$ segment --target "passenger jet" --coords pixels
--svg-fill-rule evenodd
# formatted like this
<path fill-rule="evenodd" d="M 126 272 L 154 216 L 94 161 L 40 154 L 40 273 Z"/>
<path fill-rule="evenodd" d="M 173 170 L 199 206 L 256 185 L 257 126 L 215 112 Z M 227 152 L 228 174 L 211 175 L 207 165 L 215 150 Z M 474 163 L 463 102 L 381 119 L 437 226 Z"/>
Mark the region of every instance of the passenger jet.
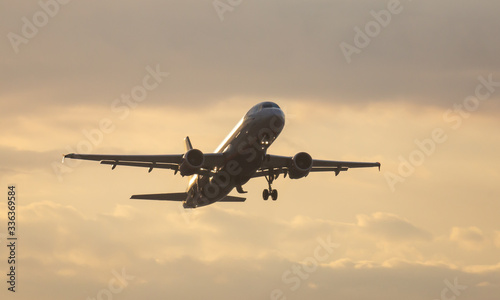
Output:
<path fill-rule="evenodd" d="M 277 200 L 278 196 L 277 190 L 272 188 L 273 182 L 281 173 L 293 180 L 305 177 L 311 172 L 332 172 L 336 175 L 351 168 L 376 167 L 380 168 L 380 162 L 357 162 L 322 160 L 313 159 L 307 152 L 300 152 L 293 156 L 280 156 L 267 154 L 268 149 L 280 134 L 285 124 L 285 115 L 278 105 L 272 102 L 263 102 L 252 107 L 217 148 L 213 153 L 204 153 L 198 149 L 194 149 L 189 138 L 185 137 L 185 153 L 170 155 L 122 155 L 68 154 L 63 158 L 100 161 L 101 164 L 111 165 L 113 170 L 117 165 L 148 168 L 150 173 L 153 169 L 170 169 L 181 175 L 190 177 L 187 192 L 133 195 L 131 199 L 174 201 L 183 201 L 183 208 L 195 208 L 218 202 L 244 202 L 246 198 L 228 195 L 234 189 L 241 194 L 247 193 L 242 187 L 251 179 L 257 177 L 265 177 L 269 187 L 263 191 L 263 199 Z"/>

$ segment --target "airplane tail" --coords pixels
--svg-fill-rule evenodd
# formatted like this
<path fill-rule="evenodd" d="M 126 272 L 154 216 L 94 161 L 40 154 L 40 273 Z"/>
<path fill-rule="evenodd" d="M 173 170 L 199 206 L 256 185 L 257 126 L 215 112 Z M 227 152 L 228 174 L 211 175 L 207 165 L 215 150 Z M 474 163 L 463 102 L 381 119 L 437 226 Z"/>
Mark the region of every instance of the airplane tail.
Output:
<path fill-rule="evenodd" d="M 188 136 L 184 139 L 185 143 L 185 148 L 186 152 L 193 149 L 193 147 L 190 140 L 189 136 Z"/>
<path fill-rule="evenodd" d="M 245 198 L 233 196 L 227 196 L 222 199 L 218 201 L 220 202 L 243 202 L 247 199 Z"/>
<path fill-rule="evenodd" d="M 170 193 L 152 194 L 148 194 L 134 195 L 129 199 L 144 200 L 148 200 L 171 201 L 185 201 L 188 195 L 185 191 L 184 193 Z M 221 202 L 243 202 L 247 199 L 243 198 L 234 196 L 227 196 L 222 199 L 218 201 Z"/>

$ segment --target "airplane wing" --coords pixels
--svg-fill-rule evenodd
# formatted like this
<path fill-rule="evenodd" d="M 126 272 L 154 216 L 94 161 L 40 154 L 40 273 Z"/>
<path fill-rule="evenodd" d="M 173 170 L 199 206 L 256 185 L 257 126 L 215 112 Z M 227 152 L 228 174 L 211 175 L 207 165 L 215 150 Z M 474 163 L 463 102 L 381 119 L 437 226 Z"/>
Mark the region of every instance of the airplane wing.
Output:
<path fill-rule="evenodd" d="M 184 162 L 185 154 L 163 155 L 112 155 L 90 154 L 79 154 L 72 153 L 70 154 L 64 155 L 63 161 L 66 158 L 74 159 L 98 161 L 102 164 L 111 165 L 113 170 L 117 165 L 149 168 L 149 172 L 156 168 L 173 170 L 178 171 L 181 164 Z M 203 154 L 200 152 L 203 156 L 203 163 L 200 168 L 200 170 L 194 173 L 206 174 L 215 167 L 224 163 L 224 157 L 223 153 L 209 153 Z"/>
<path fill-rule="evenodd" d="M 380 171 L 381 164 L 378 162 L 361 162 L 343 161 L 323 160 L 313 159 L 306 153 L 300 153 L 295 157 L 271 155 L 267 155 L 260 169 L 255 173 L 253 177 L 269 176 L 270 175 L 288 174 L 293 167 L 295 158 L 299 155 L 306 155 L 305 157 L 310 159 L 307 166 L 303 166 L 304 170 L 308 170 L 305 174 L 306 177 L 309 172 L 333 172 L 337 175 L 342 171 L 346 171 L 350 168 L 378 167 Z"/>

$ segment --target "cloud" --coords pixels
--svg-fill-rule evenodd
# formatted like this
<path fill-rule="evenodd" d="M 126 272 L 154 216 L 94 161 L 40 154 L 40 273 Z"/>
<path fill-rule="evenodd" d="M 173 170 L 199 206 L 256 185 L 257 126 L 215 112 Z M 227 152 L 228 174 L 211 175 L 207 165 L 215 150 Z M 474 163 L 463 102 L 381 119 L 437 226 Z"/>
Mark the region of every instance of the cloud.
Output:
<path fill-rule="evenodd" d="M 156 262 L 152 260 L 138 259 L 133 266 L 105 268 L 98 272 L 88 268 L 80 268 L 77 277 L 58 272 L 53 269 L 34 264 L 43 270 L 45 276 L 35 276 L 27 275 L 23 282 L 31 288 L 26 291 L 27 297 L 36 296 L 40 299 L 58 299 L 96 297 L 101 290 L 108 288 L 109 281 L 114 277 L 113 272 L 124 270 L 126 274 L 132 278 L 119 294 L 120 299 L 153 298 L 158 295 L 167 295 L 175 299 L 199 299 L 209 294 L 219 299 L 269 299 L 273 291 L 279 290 L 289 299 L 302 299 L 306 298 L 323 299 L 337 298 L 348 299 L 439 299 L 445 289 L 455 282 L 460 286 L 461 299 L 485 299 L 499 291 L 499 286 L 491 283 L 499 279 L 498 274 L 484 273 L 471 273 L 442 266 L 438 266 L 410 263 L 388 266 L 350 266 L 334 267 L 320 265 L 315 271 L 302 273 L 302 278 L 293 273 L 285 278 L 294 279 L 293 283 L 282 280 L 285 272 L 291 270 L 291 266 L 297 266 L 297 262 L 279 259 L 275 257 L 248 259 L 223 258 L 209 262 L 190 257 L 184 257 L 164 262 Z M 486 287 L 485 282 L 490 282 Z"/>
<path fill-rule="evenodd" d="M 10 147 L 0 146 L 0 153 L 1 161 L 0 176 L 6 177 L 15 174 L 43 170 L 48 171 L 50 167 L 48 162 L 56 160 L 60 160 L 62 154 L 55 151 L 43 151 L 25 150 L 21 150 Z"/>
<path fill-rule="evenodd" d="M 162 262 L 188 255 L 207 261 L 228 257 L 247 259 L 272 256 L 300 260 L 310 255 L 318 244 L 318 240 L 330 240 L 335 243 L 343 245 L 336 255 L 344 255 L 350 248 L 359 247 L 378 251 L 372 243 L 372 233 L 386 238 L 395 246 L 400 242 L 415 238 L 420 239 L 426 235 L 416 229 L 391 232 L 390 227 L 406 224 L 393 214 L 389 218 L 392 222 L 383 221 L 384 227 L 380 227 L 380 218 L 388 218 L 385 214 L 376 214 L 375 221 L 359 225 L 342 223 L 300 216 L 290 220 L 271 220 L 255 215 L 218 207 L 211 207 L 193 212 L 179 209 L 162 212 L 156 209 L 154 203 L 132 202 L 126 204 L 118 204 L 109 212 L 103 212 L 92 218 L 86 216 L 73 206 L 49 201 L 35 202 L 23 208 L 23 222 L 28 229 L 26 233 L 27 255 L 45 261 L 61 261 L 93 266 L 97 266 L 101 263 L 108 265 L 114 261 L 131 262 L 132 256 L 147 257 Z M 352 236 L 357 236 L 357 243 L 352 241 Z M 329 262 L 339 257 L 329 257 Z M 367 259 L 376 258 L 373 253 Z M 390 257 L 391 253 L 386 253 L 386 258 Z"/>
<path fill-rule="evenodd" d="M 494 234 L 494 239 L 493 237 L 494 244 L 496 247 L 500 249 L 500 231 L 495 231 Z"/>
<path fill-rule="evenodd" d="M 358 222 L 357 225 L 363 230 L 371 234 L 391 240 L 398 240 L 402 241 L 407 240 L 428 240 L 432 238 L 432 235 L 428 232 L 415 226 L 408 221 L 393 214 L 378 212 L 370 216 L 366 215 L 357 215 Z"/>
<path fill-rule="evenodd" d="M 357 248 L 368 250 L 355 254 L 351 257 L 358 258 L 383 260 L 394 256 L 412 258 L 412 252 L 400 254 L 400 244 L 413 239 L 426 239 L 429 234 L 410 226 L 395 215 L 375 214 L 372 220 L 366 216 L 355 225 L 299 216 L 291 220 L 269 220 L 256 215 L 219 207 L 208 207 L 203 210 L 190 211 L 178 210 L 161 212 L 155 208 L 154 203 L 132 202 L 128 204 L 118 204 L 109 212 L 103 212 L 92 218 L 87 217 L 72 206 L 46 201 L 33 203 L 23 208 L 23 215 L 25 226 L 30 229 L 26 231 L 27 254 L 31 257 L 47 261 L 68 261 L 78 264 L 97 266 L 101 260 L 106 266 L 115 261 L 130 262 L 131 256 L 146 257 L 162 262 L 185 256 L 191 256 L 206 261 L 210 261 L 226 257 L 249 259 L 272 256 L 300 260 L 311 255 L 320 240 L 328 240 L 341 245 L 334 257 L 330 257 L 329 262 L 351 252 L 356 253 Z M 372 242 L 374 236 L 386 238 L 394 250 L 379 249 Z M 393 226 L 401 228 L 394 231 Z"/>
<path fill-rule="evenodd" d="M 457 227 L 453 227 L 450 234 L 450 240 L 457 243 L 462 247 L 469 250 L 481 250 L 486 244 L 486 239 L 482 231 L 478 228 L 474 226 L 465 228 Z"/>
<path fill-rule="evenodd" d="M 346 299 L 439 299 L 444 289 L 449 288 L 447 284 L 456 282 L 463 289 L 459 290 L 462 299 L 474 299 L 482 295 L 488 295 L 489 290 L 477 285 L 487 278 L 486 274 L 469 273 L 440 266 L 409 263 L 392 266 L 361 267 L 347 266 L 339 267 L 319 266 L 316 271 L 302 273 L 303 279 L 296 275 L 289 276 L 295 279 L 294 283 L 282 281 L 282 277 L 296 262 L 271 258 L 251 260 L 239 260 L 223 259 L 204 264 L 196 259 L 185 258 L 177 261 L 160 264 L 147 264 L 148 269 L 154 274 L 164 274 L 142 285 L 133 285 L 130 289 L 131 297 L 140 293 L 147 295 L 164 292 L 187 299 L 194 299 L 201 296 L 205 291 L 210 289 L 211 294 L 223 299 L 269 299 L 271 292 L 279 289 L 287 299 L 302 299 L 306 298 L 323 299 L 337 298 Z M 189 288 L 193 281 L 197 282 L 197 289 Z M 163 270 L 186 270 L 177 273 Z M 493 286 L 494 291 L 499 286 Z"/>
<path fill-rule="evenodd" d="M 500 64 L 495 54 L 500 48 L 494 28 L 498 28 L 498 20 L 492 12 L 499 10 L 499 3 L 489 2 L 480 6 L 464 1 L 444 1 L 439 4 L 402 2 L 403 10 L 400 15 L 394 15 L 391 23 L 348 65 L 339 47 L 341 42 L 353 43 L 356 27 L 362 28 L 373 18 L 369 11 L 386 9 L 387 1 L 364 1 L 356 4 L 354 10 L 351 1 L 326 2 L 318 0 L 305 3 L 301 1 L 256 2 L 239 6 L 221 23 L 212 4 L 198 1 L 168 2 L 151 0 L 138 3 L 123 1 L 116 5 L 89 2 L 64 6 L 56 17 L 15 55 L 5 38 L 6 59 L 2 64 L 1 89 L 2 105 L 10 111 L 37 110 L 45 107 L 76 106 L 82 103 L 107 104 L 139 83 L 144 75 L 146 66 L 157 64 L 172 74 L 159 88 L 151 93 L 144 105 L 205 106 L 212 102 L 236 97 L 302 99 L 339 103 L 368 103 L 376 100 L 395 101 L 410 101 L 419 104 L 448 106 L 472 93 L 477 76 L 497 72 Z M 38 5 L 17 4 L 2 16 L 8 30 L 19 33 L 22 16 L 31 16 Z M 93 24 L 88 23 L 87 15 L 93 15 Z"/>
<path fill-rule="evenodd" d="M 20 207 L 23 227 L 23 263 L 26 274 L 23 280 L 30 289 L 29 293 L 38 294 L 40 299 L 78 297 L 94 297 L 108 286 L 114 272 L 124 270 L 134 278 L 120 294 L 121 299 L 132 299 L 141 295 L 168 294 L 194 300 L 209 292 L 221 299 L 229 299 L 240 295 L 242 299 L 267 298 L 273 290 L 280 289 L 291 299 L 308 297 L 321 298 L 334 295 L 344 299 L 370 299 L 381 297 L 388 299 L 439 297 L 441 290 L 448 286 L 443 281 L 457 279 L 475 295 L 485 293 L 484 288 L 499 288 L 494 285 L 485 286 L 484 282 L 494 282 L 498 265 L 459 267 L 432 259 L 432 254 L 415 263 L 412 253 L 400 253 L 402 246 L 408 241 L 430 241 L 430 234 L 397 215 L 379 212 L 371 215 L 359 215 L 357 223 L 342 223 L 302 216 L 288 220 L 270 219 L 240 211 L 221 207 L 209 207 L 184 215 L 182 210 L 158 209 L 158 205 L 143 203 L 119 204 L 108 212 L 104 211 L 90 218 L 71 205 L 44 200 Z M 283 281 L 284 273 L 304 264 L 316 255 L 315 249 L 320 245 L 318 239 L 339 243 L 338 247 L 312 271 L 307 273 L 307 279 L 300 279 L 299 288 L 291 290 L 292 283 L 298 280 L 293 273 Z M 387 247 L 381 250 L 373 242 L 373 237 L 385 239 Z M 52 295 L 55 285 L 62 286 L 56 295 Z M 197 289 L 192 288 L 195 281 Z"/>

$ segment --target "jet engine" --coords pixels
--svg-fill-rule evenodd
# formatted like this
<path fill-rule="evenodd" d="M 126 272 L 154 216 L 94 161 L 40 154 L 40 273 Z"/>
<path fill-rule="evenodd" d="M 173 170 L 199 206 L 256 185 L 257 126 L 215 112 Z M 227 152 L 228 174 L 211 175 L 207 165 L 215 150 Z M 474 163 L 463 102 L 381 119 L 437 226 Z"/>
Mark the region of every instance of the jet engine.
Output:
<path fill-rule="evenodd" d="M 198 173 L 198 171 L 202 168 L 204 161 L 204 156 L 202 152 L 200 150 L 196 149 L 191 149 L 186 152 L 183 157 L 183 160 L 179 167 L 180 174 L 183 176 L 189 176 Z"/>
<path fill-rule="evenodd" d="M 292 179 L 298 179 L 307 176 L 311 170 L 312 169 L 313 161 L 312 157 L 307 153 L 305 152 L 300 152 L 293 157 L 289 167 L 289 177 Z"/>

